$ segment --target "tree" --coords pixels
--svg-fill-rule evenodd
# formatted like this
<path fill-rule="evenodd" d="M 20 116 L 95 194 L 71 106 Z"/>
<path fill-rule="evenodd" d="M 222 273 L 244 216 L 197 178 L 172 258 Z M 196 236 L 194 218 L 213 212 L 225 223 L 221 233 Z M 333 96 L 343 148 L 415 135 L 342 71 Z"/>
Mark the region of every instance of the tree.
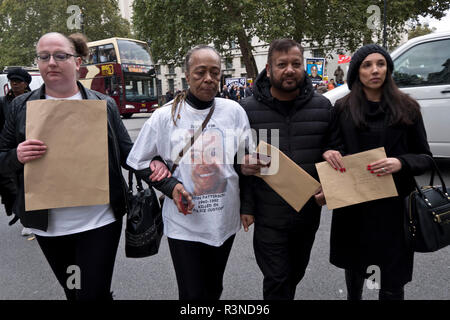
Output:
<path fill-rule="evenodd" d="M 103 0 L 99 1 L 77 0 L 66 1 L 62 0 L 2 0 L 0 4 L 0 70 L 6 65 L 21 65 L 28 66 L 32 64 L 35 56 L 35 46 L 40 36 L 48 32 L 59 32 L 66 34 L 83 31 L 90 41 L 116 36 L 130 37 L 130 24 L 120 16 L 117 0 Z M 67 10 L 70 5 L 78 6 L 83 16 L 83 24 L 80 25 L 81 29 L 69 29 L 69 27 L 76 27 L 73 22 L 74 18 L 78 18 L 77 12 Z"/>
<path fill-rule="evenodd" d="M 159 60 L 164 63 L 171 62 L 180 62 L 189 48 L 200 43 L 212 43 L 218 50 L 226 55 L 230 53 L 230 43 L 237 43 L 245 62 L 248 76 L 254 78 L 256 74 L 256 66 L 252 52 L 251 40 L 255 36 L 268 43 L 277 38 L 292 38 L 308 47 L 324 48 L 329 52 L 335 49 L 354 51 L 363 44 L 374 42 L 381 42 L 384 0 L 363 1 L 345 0 L 176 0 L 135 0 L 133 6 L 134 11 L 133 22 L 137 34 L 140 38 L 151 42 L 151 48 L 155 61 Z M 441 18 L 450 7 L 450 1 L 426 0 L 389 0 L 387 8 L 387 26 L 388 44 L 393 47 L 399 40 L 399 34 L 403 32 L 406 23 L 412 20 L 417 22 L 419 15 Z"/>
<path fill-rule="evenodd" d="M 410 39 L 420 36 L 422 36 L 433 32 L 437 29 L 433 27 L 430 29 L 428 24 L 423 24 L 425 25 L 419 24 L 415 26 L 408 32 L 408 39 Z"/>
<path fill-rule="evenodd" d="M 207 0 L 203 1 L 193 0 L 135 0 L 133 4 L 133 25 L 138 37 L 149 41 L 154 60 L 164 63 L 181 63 L 188 50 L 197 44 L 213 44 L 218 51 L 229 57 L 232 44 L 238 44 L 245 63 L 248 77 L 255 78 L 257 74 L 257 68 L 253 55 L 251 41 L 255 33 L 255 25 L 259 8 L 258 1 L 250 0 Z"/>

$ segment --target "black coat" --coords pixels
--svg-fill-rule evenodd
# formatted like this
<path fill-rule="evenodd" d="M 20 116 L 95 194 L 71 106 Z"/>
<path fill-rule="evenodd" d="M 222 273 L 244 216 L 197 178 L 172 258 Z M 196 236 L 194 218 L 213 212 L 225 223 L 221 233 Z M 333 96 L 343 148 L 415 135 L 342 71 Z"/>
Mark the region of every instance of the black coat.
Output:
<path fill-rule="evenodd" d="M 0 138 L 0 173 L 16 172 L 18 179 L 18 191 L 17 198 L 14 205 L 14 212 L 20 217 L 22 224 L 26 227 L 31 227 L 46 231 L 48 224 L 48 210 L 30 211 L 25 211 L 24 188 L 24 176 L 23 178 L 24 165 L 18 161 L 16 151 L 17 145 L 25 140 L 26 106 L 26 102 L 32 100 L 45 99 L 45 87 L 44 84 L 41 88 L 22 95 L 13 100 L 8 117 L 6 121 L 4 129 Z M 107 118 L 111 126 L 108 130 L 109 169 L 110 203 L 116 218 L 121 219 L 122 215 L 126 212 L 126 183 L 124 182 L 120 166 L 126 167 L 126 159 L 132 147 L 132 142 L 124 125 L 121 119 L 115 102 L 109 97 L 97 92 L 85 88 L 79 83 L 78 83 L 83 99 L 100 100 L 107 100 Z M 119 145 L 115 145 L 110 128 L 114 130 Z M 117 162 L 116 151 L 119 159 Z"/>
<path fill-rule="evenodd" d="M 5 207 L 7 215 L 12 215 L 12 209 L 16 196 L 17 191 L 15 174 L 10 173 L 0 174 L 0 196 Z M 14 97 L 12 91 L 8 91 L 10 92 L 5 96 L 0 98 L 0 134 L 2 130 L 5 122 L 6 117 L 9 112 L 10 105 Z"/>
<path fill-rule="evenodd" d="M 271 129 L 279 130 L 279 149 L 311 175 L 318 180 L 318 175 L 314 163 L 322 161 L 322 153 L 330 134 L 331 120 L 331 104 L 329 100 L 314 91 L 311 81 L 307 76 L 300 88 L 300 93 L 294 101 L 292 107 L 287 108 L 274 99 L 270 92 L 270 83 L 265 70 L 259 74 L 253 87 L 253 96 L 241 100 L 241 104 L 244 108 L 248 116 L 251 128 L 256 130 L 259 139 L 271 143 Z M 277 228 L 284 228 L 289 226 L 298 219 L 312 219 L 317 227 L 319 221 L 321 208 L 315 202 L 314 198 L 309 199 L 299 214 L 260 178 L 253 176 L 242 178 L 242 185 L 241 214 L 253 214 L 257 223 Z M 267 130 L 267 138 L 261 135 L 260 129 Z"/>
<path fill-rule="evenodd" d="M 369 266 L 374 265 L 381 267 L 381 282 L 387 285 L 400 286 L 412 280 L 413 252 L 406 246 L 403 227 L 404 209 L 404 198 L 415 188 L 414 176 L 424 174 L 431 166 L 430 159 L 425 155 L 431 155 L 422 118 L 419 113 L 413 125 L 391 125 L 386 127 L 383 142 L 379 146 L 384 146 L 387 157 L 397 157 L 402 164 L 402 169 L 393 175 L 394 180 L 399 196 L 367 202 L 334 210 L 332 219 L 330 259 L 331 263 L 341 268 L 356 270 L 365 275 Z M 345 112 L 344 100 L 337 100 L 335 107 L 336 114 L 333 124 L 333 135 L 327 148 L 339 150 L 345 155 L 366 151 L 360 145 L 359 139 L 361 131 L 354 124 L 349 113 Z"/>

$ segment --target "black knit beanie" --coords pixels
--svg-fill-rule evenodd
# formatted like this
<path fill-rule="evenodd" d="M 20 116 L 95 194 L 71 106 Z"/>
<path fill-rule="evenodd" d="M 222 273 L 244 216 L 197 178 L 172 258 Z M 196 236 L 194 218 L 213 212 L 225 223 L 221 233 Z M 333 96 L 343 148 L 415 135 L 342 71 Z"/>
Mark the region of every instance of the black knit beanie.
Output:
<path fill-rule="evenodd" d="M 347 75 L 347 84 L 350 91 L 354 82 L 358 79 L 359 73 L 359 68 L 364 59 L 369 55 L 373 53 L 377 53 L 381 54 L 385 57 L 387 64 L 387 68 L 392 73 L 394 65 L 392 59 L 387 51 L 380 46 L 376 44 L 369 44 L 362 47 L 356 51 L 352 57 Z"/>

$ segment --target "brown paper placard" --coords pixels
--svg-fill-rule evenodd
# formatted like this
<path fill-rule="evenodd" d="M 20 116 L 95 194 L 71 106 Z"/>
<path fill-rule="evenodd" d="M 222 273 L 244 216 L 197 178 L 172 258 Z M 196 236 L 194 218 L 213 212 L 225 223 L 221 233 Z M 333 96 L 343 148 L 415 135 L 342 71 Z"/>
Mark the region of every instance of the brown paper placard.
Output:
<path fill-rule="evenodd" d="M 25 164 L 24 171 L 25 197 L 25 207 L 27 211 L 33 210 L 105 204 L 109 203 L 109 179 L 106 101 L 96 100 L 37 100 L 27 102 L 26 129 L 26 139 L 39 139 L 49 148 L 43 157 Z"/>
<path fill-rule="evenodd" d="M 367 169 L 367 165 L 371 163 L 386 157 L 384 147 L 374 149 L 358 153 L 343 157 L 344 166 L 347 172 L 342 173 L 334 169 L 326 162 L 317 163 L 316 166 L 322 186 L 326 200 L 328 209 L 334 209 L 373 200 L 390 197 L 397 196 L 398 194 L 391 174 L 379 177 L 371 173 Z"/>
<path fill-rule="evenodd" d="M 256 175 L 261 178 L 291 206 L 298 212 L 317 191 L 320 187 L 320 183 L 317 181 L 281 151 L 277 148 L 261 140 L 256 151 L 272 156 L 271 157 L 270 167 L 261 169 L 261 174 Z"/>

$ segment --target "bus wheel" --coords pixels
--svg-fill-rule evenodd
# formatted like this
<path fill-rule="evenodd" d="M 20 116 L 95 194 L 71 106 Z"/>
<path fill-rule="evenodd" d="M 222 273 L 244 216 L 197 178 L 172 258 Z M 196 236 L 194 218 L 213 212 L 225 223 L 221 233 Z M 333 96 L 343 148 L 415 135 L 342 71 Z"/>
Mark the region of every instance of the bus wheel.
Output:
<path fill-rule="evenodd" d="M 128 119 L 132 117 L 133 113 L 124 113 L 126 114 L 122 114 L 122 116 L 124 119 Z"/>

